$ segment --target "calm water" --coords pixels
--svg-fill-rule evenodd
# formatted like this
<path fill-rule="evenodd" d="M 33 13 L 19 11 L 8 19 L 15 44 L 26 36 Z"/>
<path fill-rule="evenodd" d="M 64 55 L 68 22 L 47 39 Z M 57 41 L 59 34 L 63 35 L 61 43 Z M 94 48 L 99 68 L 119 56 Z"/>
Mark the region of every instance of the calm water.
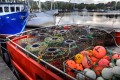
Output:
<path fill-rule="evenodd" d="M 65 14 L 61 13 L 58 17 L 57 15 L 55 22 L 56 20 L 56 24 L 79 24 L 94 25 L 104 26 L 111 27 L 120 28 L 120 13 L 97 13 L 93 12 L 95 13 L 91 12 L 73 12 L 71 13 L 63 13 Z"/>

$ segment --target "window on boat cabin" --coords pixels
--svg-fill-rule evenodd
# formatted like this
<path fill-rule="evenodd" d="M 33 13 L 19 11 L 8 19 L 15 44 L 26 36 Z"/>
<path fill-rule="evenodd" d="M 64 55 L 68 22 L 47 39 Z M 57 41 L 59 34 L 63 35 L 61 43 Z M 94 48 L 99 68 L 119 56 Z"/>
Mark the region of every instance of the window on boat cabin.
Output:
<path fill-rule="evenodd" d="M 21 11 L 24 11 L 24 7 L 21 7 Z"/>
<path fill-rule="evenodd" d="M 15 7 L 10 7 L 11 12 L 15 12 Z"/>
<path fill-rule="evenodd" d="M 4 11 L 3 10 L 1 6 L 0 9 L 0 13 Z"/>
<path fill-rule="evenodd" d="M 16 7 L 16 12 L 19 12 L 20 11 L 20 7 Z"/>
<path fill-rule="evenodd" d="M 6 12 L 9 12 L 9 7 L 4 7 L 4 11 Z"/>

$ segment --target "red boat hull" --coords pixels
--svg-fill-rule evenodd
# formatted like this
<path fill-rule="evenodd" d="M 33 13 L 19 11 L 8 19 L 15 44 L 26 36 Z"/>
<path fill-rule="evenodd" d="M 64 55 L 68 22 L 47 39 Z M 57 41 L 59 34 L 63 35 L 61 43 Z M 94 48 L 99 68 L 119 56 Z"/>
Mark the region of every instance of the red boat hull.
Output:
<path fill-rule="evenodd" d="M 12 63 L 15 67 L 26 79 L 24 80 L 42 80 L 40 79 L 45 80 L 62 80 L 62 78 L 58 76 L 46 68 L 35 61 L 28 56 L 17 48 L 15 45 L 10 42 L 7 42 L 7 48 L 9 52 L 11 57 L 11 61 Z"/>
<path fill-rule="evenodd" d="M 116 43 L 119 44 L 120 44 L 120 32 L 116 32 L 115 35 Z"/>

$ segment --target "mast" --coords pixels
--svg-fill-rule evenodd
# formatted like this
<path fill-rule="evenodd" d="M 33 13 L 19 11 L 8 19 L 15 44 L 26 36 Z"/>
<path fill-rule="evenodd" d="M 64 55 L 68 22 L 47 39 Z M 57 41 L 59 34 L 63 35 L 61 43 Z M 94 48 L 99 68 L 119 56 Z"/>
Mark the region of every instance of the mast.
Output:
<path fill-rule="evenodd" d="M 36 1 L 37 5 L 39 9 L 39 12 L 41 12 L 41 1 L 39 0 L 40 1 Z"/>
<path fill-rule="evenodd" d="M 51 0 L 51 11 L 52 9 L 54 0 Z"/>
<path fill-rule="evenodd" d="M 39 12 L 41 12 L 41 1 L 39 0 L 39 7 L 38 5 L 39 9 Z"/>

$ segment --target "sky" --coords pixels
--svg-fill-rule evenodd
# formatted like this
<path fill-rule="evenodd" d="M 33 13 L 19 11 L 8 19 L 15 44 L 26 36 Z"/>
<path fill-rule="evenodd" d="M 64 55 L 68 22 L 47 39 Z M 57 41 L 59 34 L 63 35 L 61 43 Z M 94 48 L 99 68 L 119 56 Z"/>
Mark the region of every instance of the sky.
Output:
<path fill-rule="evenodd" d="M 106 3 L 112 1 L 120 1 L 120 0 L 71 0 L 71 1 L 71 2 L 80 3 Z M 60 1 L 69 2 L 70 0 L 54 0 L 55 1 Z M 51 0 L 40 0 L 42 2 L 49 1 L 53 1 Z M 39 0 L 34 0 L 34 1 L 38 1 Z"/>

